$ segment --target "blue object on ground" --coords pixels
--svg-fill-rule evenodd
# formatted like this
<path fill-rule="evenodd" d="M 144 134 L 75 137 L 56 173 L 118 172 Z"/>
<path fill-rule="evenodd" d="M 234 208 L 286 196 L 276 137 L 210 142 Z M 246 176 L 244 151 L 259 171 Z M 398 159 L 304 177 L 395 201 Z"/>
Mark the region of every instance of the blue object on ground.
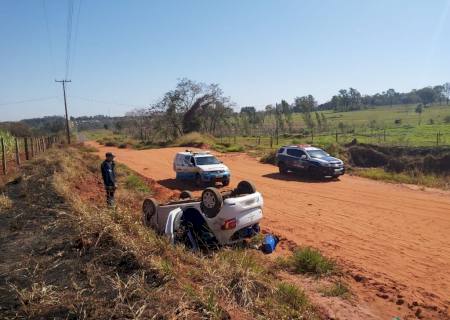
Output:
<path fill-rule="evenodd" d="M 265 254 L 269 254 L 273 252 L 275 249 L 279 241 L 279 239 L 278 237 L 271 234 L 266 234 L 268 235 L 265 235 L 261 248 L 261 249 Z"/>

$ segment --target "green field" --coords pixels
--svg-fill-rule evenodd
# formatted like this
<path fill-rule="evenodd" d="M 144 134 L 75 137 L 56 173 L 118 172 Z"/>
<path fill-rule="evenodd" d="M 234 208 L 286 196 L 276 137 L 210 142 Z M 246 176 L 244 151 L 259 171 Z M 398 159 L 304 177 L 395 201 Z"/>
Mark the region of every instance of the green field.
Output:
<path fill-rule="evenodd" d="M 338 143 L 347 143 L 356 138 L 358 142 L 380 144 L 415 146 L 450 145 L 450 106 L 435 106 L 424 108 L 421 115 L 415 112 L 416 105 L 388 106 L 358 111 L 346 112 L 322 111 L 327 120 L 327 130 L 321 130 L 316 129 L 314 134 L 300 135 L 295 133 L 306 128 L 301 114 L 293 114 L 293 132 L 281 135 L 278 139 L 278 145 L 273 139 L 273 146 L 294 143 L 311 143 L 324 145 L 336 142 L 336 132 Z M 238 144 L 258 145 L 258 139 L 254 137 L 240 137 L 236 138 Z M 270 147 L 270 136 L 261 136 L 260 147 Z M 265 124 L 265 128 L 273 127 L 273 119 L 268 119 Z"/>

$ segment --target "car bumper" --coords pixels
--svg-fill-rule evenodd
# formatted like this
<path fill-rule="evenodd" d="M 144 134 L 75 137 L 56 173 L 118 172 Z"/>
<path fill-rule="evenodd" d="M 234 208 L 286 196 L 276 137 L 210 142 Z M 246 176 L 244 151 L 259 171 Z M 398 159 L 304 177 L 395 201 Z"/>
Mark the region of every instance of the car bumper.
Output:
<path fill-rule="evenodd" d="M 201 175 L 202 181 L 207 182 L 219 181 L 228 180 L 230 179 L 230 175 L 229 173 L 226 173 L 222 174 L 203 174 Z"/>
<path fill-rule="evenodd" d="M 322 167 L 321 169 L 321 173 L 325 176 L 339 176 L 344 174 L 345 172 L 345 167 Z"/>

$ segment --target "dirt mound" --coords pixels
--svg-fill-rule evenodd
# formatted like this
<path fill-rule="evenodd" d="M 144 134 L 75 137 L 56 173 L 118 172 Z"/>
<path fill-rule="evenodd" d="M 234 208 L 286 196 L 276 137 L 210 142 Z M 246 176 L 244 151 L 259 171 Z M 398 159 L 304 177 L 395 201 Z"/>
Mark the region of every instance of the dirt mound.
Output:
<path fill-rule="evenodd" d="M 445 175 L 450 174 L 450 148 L 446 147 L 393 147 L 373 145 L 363 144 L 359 144 L 348 147 L 349 160 L 351 164 L 360 167 L 384 167 L 386 171 L 394 172 L 398 173 L 403 172 L 420 172 L 441 175 Z"/>
<path fill-rule="evenodd" d="M 378 167 L 386 165 L 388 161 L 388 157 L 383 153 L 371 147 L 358 145 L 349 147 L 348 151 L 349 155 L 349 159 L 352 164 L 359 167 Z"/>

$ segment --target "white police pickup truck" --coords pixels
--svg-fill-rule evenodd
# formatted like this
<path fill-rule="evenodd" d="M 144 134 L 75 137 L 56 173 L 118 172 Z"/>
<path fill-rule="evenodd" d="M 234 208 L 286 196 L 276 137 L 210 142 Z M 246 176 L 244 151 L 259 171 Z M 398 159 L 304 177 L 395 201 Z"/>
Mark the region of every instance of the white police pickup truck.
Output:
<path fill-rule="evenodd" d="M 194 181 L 197 186 L 199 187 L 205 184 L 215 185 L 216 182 L 221 182 L 223 186 L 227 186 L 230 182 L 230 169 L 220 161 L 213 155 L 206 151 L 195 152 L 187 150 L 184 152 L 180 152 L 176 154 L 173 164 L 173 168 L 176 173 L 176 180 L 189 180 Z"/>

